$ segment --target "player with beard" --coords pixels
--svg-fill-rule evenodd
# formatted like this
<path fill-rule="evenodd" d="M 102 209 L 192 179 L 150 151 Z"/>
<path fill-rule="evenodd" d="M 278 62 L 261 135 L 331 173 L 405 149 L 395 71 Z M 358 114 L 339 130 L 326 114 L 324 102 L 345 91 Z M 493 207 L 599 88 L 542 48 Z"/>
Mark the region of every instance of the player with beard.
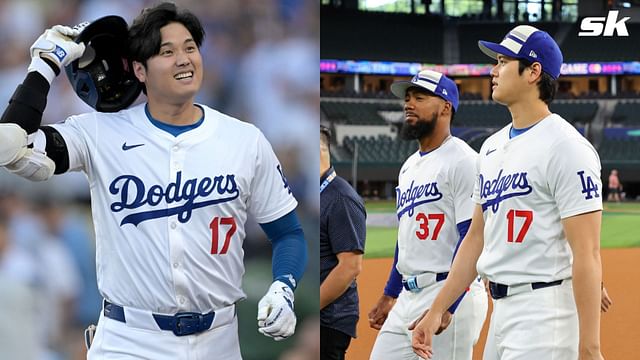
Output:
<path fill-rule="evenodd" d="M 425 137 L 430 136 L 433 132 L 436 126 L 438 120 L 438 116 L 437 112 L 433 112 L 428 120 L 425 118 L 419 120 L 412 123 L 407 121 L 402 124 L 401 131 L 400 135 L 403 140 L 418 140 Z M 419 90 L 413 90 L 416 91 L 421 91 Z"/>
<path fill-rule="evenodd" d="M 475 178 L 475 163 L 477 155 L 466 143 L 450 134 L 450 125 L 459 104 L 457 85 L 444 75 L 435 71 L 423 70 L 410 81 L 400 81 L 392 84 L 391 92 L 404 100 L 405 121 L 401 131 L 401 137 L 406 140 L 417 140 L 420 148 L 407 159 L 401 168 L 396 193 L 396 210 L 399 222 L 398 236 L 394 262 L 383 294 L 373 309 L 369 313 L 369 323 L 372 328 L 380 330 L 371 354 L 371 359 L 419 359 L 411 347 L 412 334 L 409 327 L 430 305 L 447 277 L 453 258 L 470 224 L 473 208 L 471 199 Z M 471 359 L 473 346 L 477 342 L 487 311 L 487 296 L 480 281 L 475 281 L 442 316 L 443 323 L 452 323 L 433 341 L 440 359 Z"/>

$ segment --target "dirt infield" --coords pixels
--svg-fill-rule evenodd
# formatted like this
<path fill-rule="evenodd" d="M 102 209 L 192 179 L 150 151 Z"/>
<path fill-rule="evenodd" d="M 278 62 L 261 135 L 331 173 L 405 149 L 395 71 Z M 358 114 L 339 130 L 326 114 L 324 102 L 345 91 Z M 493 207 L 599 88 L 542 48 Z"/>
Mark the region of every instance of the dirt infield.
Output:
<path fill-rule="evenodd" d="M 640 358 L 638 354 L 638 341 L 640 337 L 640 247 L 631 249 L 602 249 L 603 268 L 605 285 L 613 301 L 613 308 L 602 317 L 601 335 L 603 354 L 607 360 L 631 360 Z M 379 297 L 384 286 L 392 259 L 368 259 L 364 261 L 363 270 L 358 279 L 360 298 L 361 320 L 358 324 L 358 338 L 353 340 L 347 354 L 347 360 L 364 360 L 368 359 L 377 331 L 368 327 L 367 314 Z M 487 320 L 480 340 L 474 351 L 474 360 L 481 359 L 485 341 L 488 322 Z"/>

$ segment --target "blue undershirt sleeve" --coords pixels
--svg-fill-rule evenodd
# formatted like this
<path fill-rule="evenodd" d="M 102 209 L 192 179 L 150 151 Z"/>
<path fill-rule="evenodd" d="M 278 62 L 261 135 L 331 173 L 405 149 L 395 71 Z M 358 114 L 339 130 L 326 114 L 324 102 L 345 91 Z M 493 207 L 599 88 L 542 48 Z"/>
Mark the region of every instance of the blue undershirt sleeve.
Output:
<path fill-rule="evenodd" d="M 295 290 L 304 272 L 307 262 L 307 246 L 301 226 L 294 210 L 273 222 L 259 224 L 272 243 L 272 265 L 273 281 L 279 280 L 285 283 Z"/>
<path fill-rule="evenodd" d="M 456 246 L 453 257 L 452 262 L 455 257 L 464 238 L 470 226 L 471 220 L 467 220 L 457 224 L 458 232 L 459 230 L 460 237 Z M 456 301 L 452 304 L 448 310 L 453 315 L 455 311 L 464 297 L 468 291 L 464 291 Z"/>
<path fill-rule="evenodd" d="M 402 277 L 396 267 L 398 260 L 398 244 L 396 243 L 394 259 L 386 285 L 384 289 L 384 294 L 393 298 L 397 298 L 402 290 Z"/>

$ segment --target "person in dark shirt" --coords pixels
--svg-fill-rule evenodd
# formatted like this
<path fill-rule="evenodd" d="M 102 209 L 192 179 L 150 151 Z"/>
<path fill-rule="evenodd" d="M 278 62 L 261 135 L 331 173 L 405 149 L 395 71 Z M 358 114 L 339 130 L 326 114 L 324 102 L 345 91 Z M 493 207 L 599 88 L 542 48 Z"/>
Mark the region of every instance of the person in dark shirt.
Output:
<path fill-rule="evenodd" d="M 343 359 L 352 338 L 356 337 L 356 325 L 359 318 L 359 303 L 357 289 L 355 280 L 361 269 L 366 237 L 366 212 L 363 201 L 349 183 L 337 175 L 330 163 L 329 145 L 331 137 L 329 129 L 320 127 L 320 194 L 321 212 L 320 235 L 320 261 L 321 355 L 321 360 L 334 360 Z"/>

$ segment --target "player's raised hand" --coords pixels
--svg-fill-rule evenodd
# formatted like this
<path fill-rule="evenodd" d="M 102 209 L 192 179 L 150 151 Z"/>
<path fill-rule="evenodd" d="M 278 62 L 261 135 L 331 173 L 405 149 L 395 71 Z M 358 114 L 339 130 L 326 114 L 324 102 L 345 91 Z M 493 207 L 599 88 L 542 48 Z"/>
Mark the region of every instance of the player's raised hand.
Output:
<path fill-rule="evenodd" d="M 56 76 L 62 68 L 83 55 L 85 48 L 85 44 L 75 42 L 74 38 L 79 35 L 82 31 L 89 23 L 85 22 L 75 26 L 73 28 L 61 25 L 56 25 L 51 28 L 46 30 L 33 44 L 30 49 L 32 61 L 29 67 L 29 71 L 38 71 L 50 80 L 53 80 L 46 74 L 51 72 L 46 69 L 45 65 L 51 68 Z M 49 60 L 46 63 L 42 60 Z"/>
<path fill-rule="evenodd" d="M 294 295 L 292 290 L 286 283 L 279 281 L 274 281 L 267 292 L 259 302 L 257 319 L 259 332 L 266 336 L 271 337 L 278 341 L 288 338 L 294 333 L 297 319 L 294 310 Z"/>
<path fill-rule="evenodd" d="M 379 331 L 386 320 L 388 315 L 396 301 L 396 299 L 386 295 L 382 295 L 375 306 L 371 310 L 368 314 L 368 319 L 370 327 Z"/>

